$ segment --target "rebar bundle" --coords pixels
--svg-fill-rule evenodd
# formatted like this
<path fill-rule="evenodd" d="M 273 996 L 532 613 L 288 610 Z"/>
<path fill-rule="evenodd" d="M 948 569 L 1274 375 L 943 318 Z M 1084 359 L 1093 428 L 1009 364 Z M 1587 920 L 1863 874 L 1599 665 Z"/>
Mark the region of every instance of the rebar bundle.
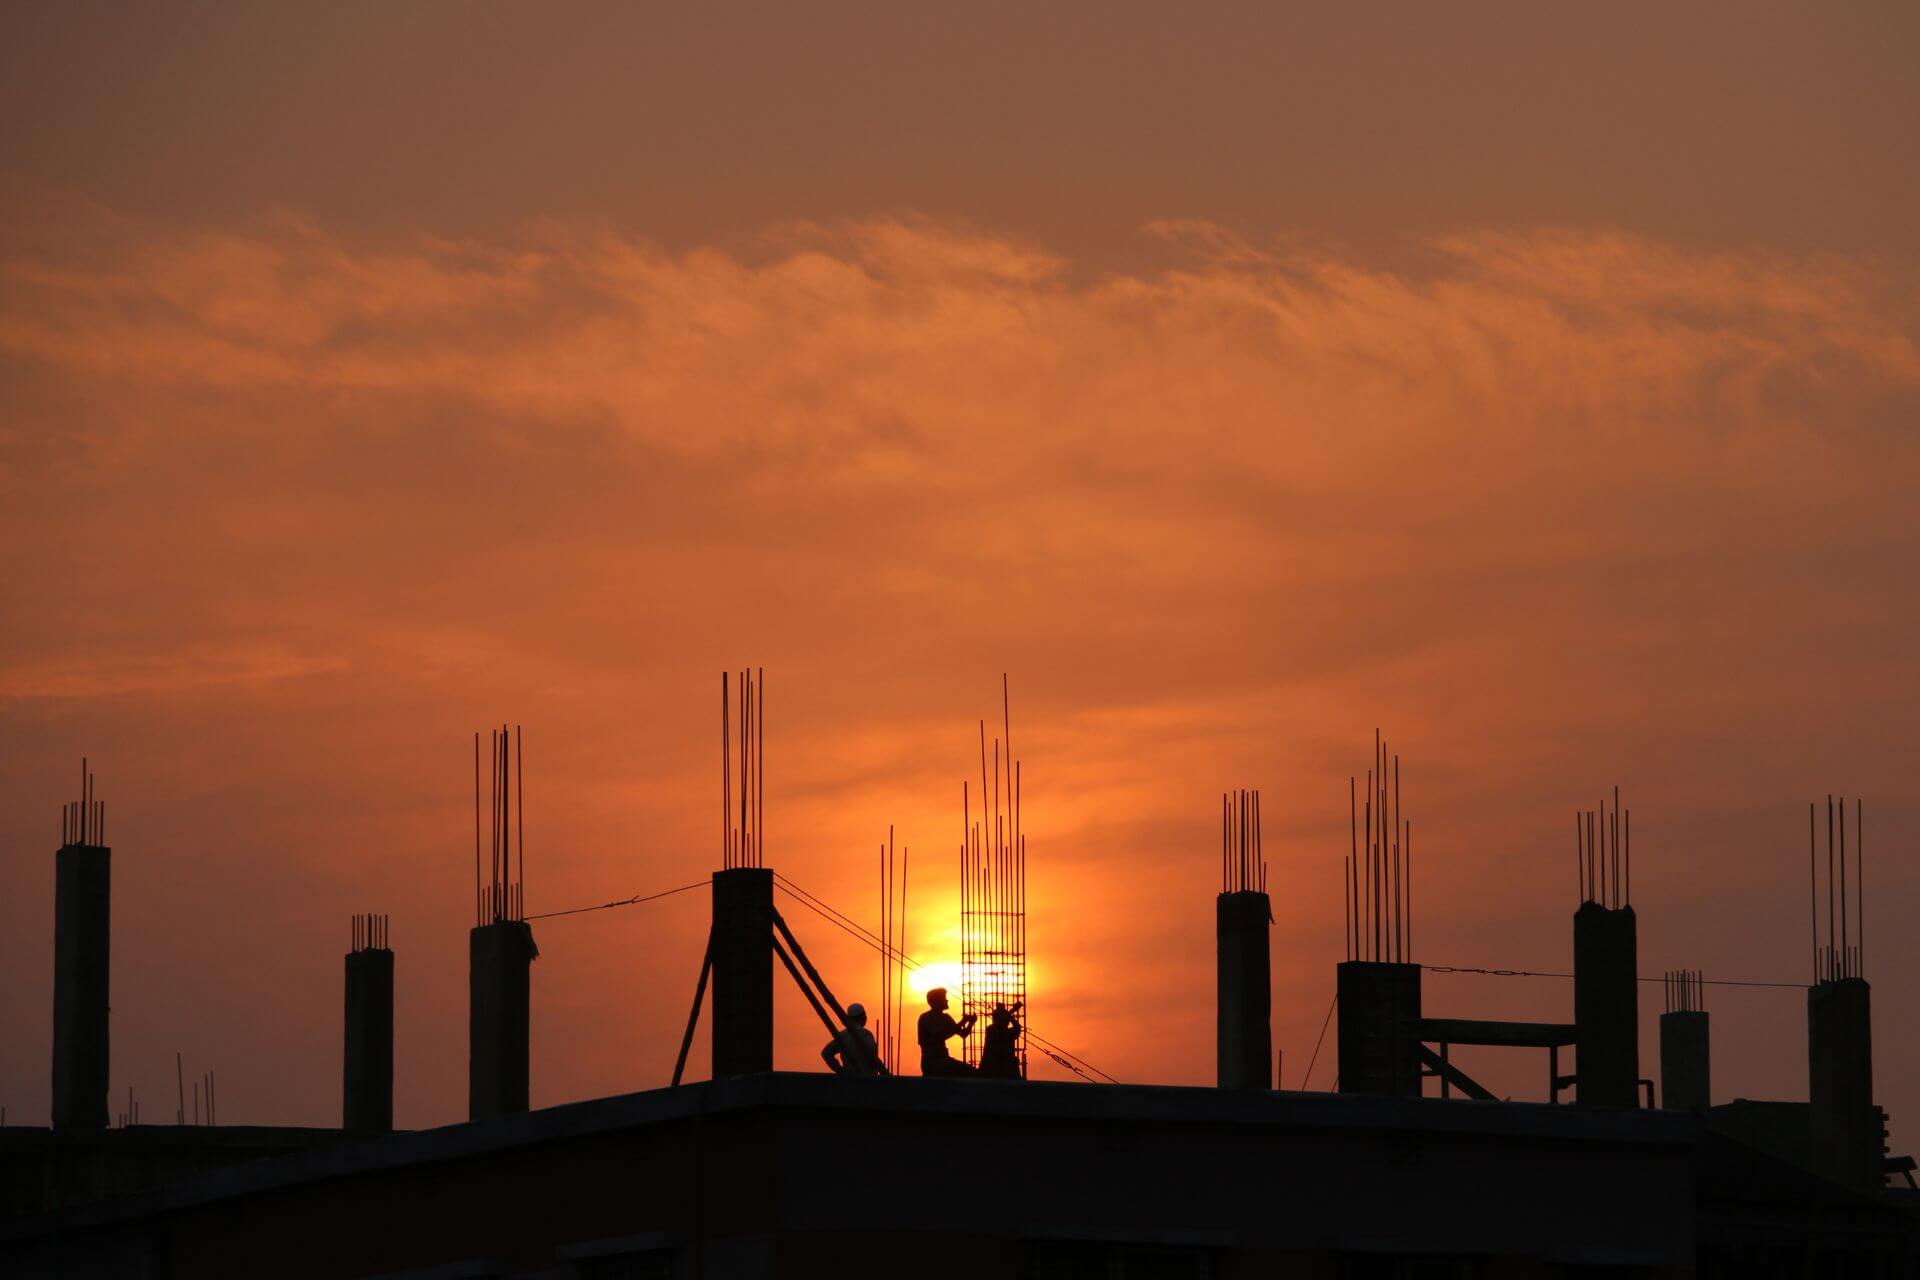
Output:
<path fill-rule="evenodd" d="M 998 1005 L 1020 1014 L 1017 1057 L 1022 1078 L 1027 1074 L 1027 1033 L 1026 847 L 1021 822 L 1021 767 L 1011 752 L 1010 707 L 1007 680 L 1003 673 L 1003 734 L 989 749 L 984 720 L 980 722 L 981 776 L 980 813 L 976 822 L 969 783 L 963 781 L 963 839 L 960 849 L 962 963 L 962 1012 L 984 1030 Z M 986 1036 L 969 1036 L 965 1042 L 966 1060 L 977 1067 Z"/>
<path fill-rule="evenodd" d="M 353 914 L 351 926 L 351 953 L 371 950 L 389 950 L 389 925 L 390 917 L 386 914 L 368 914 Z"/>
<path fill-rule="evenodd" d="M 1260 793 L 1256 790 L 1242 790 L 1222 794 L 1222 893 L 1267 892 L 1267 865 L 1263 856 L 1260 835 Z"/>
<path fill-rule="evenodd" d="M 901 848 L 896 855 L 894 826 L 890 825 L 886 842 L 880 846 L 881 927 L 880 934 L 881 994 L 878 1023 L 874 1030 L 880 1048 L 882 1063 L 889 1073 L 900 1074 L 903 1028 L 912 1024 L 904 1007 L 907 877 L 909 849 Z"/>
<path fill-rule="evenodd" d="M 518 725 L 510 732 L 505 724 L 492 732 L 489 753 L 491 781 L 490 859 L 483 879 L 480 792 L 480 735 L 475 733 L 475 832 L 476 924 L 480 926 L 507 921 L 524 921 L 524 771 L 523 738 Z"/>
<path fill-rule="evenodd" d="M 1347 959 L 1389 963 L 1406 962 L 1412 953 L 1413 877 L 1410 821 L 1404 818 L 1400 801 L 1400 758 L 1389 754 L 1386 743 L 1376 729 L 1373 767 L 1366 775 L 1366 800 L 1359 799 L 1358 780 L 1350 777 L 1350 853 L 1344 863 Z"/>
<path fill-rule="evenodd" d="M 1581 903 L 1596 903 L 1608 909 L 1619 909 L 1631 905 L 1631 841 L 1630 810 L 1622 810 L 1619 786 L 1614 786 L 1612 796 L 1612 811 L 1608 811 L 1605 797 L 1598 810 L 1576 811 L 1576 851 Z"/>
<path fill-rule="evenodd" d="M 1663 973 L 1663 986 L 1665 997 L 1665 1013 L 1704 1011 L 1704 972 L 1699 970 L 1671 970 Z"/>
<path fill-rule="evenodd" d="M 97 799 L 95 793 L 95 777 L 89 768 L 87 759 L 83 757 L 81 777 L 81 799 L 62 805 L 62 847 L 80 845 L 104 846 L 104 801 Z"/>
<path fill-rule="evenodd" d="M 1864 977 L 1864 892 L 1862 802 L 1856 797 L 1854 857 L 1853 900 L 1849 904 L 1845 800 L 1827 796 L 1827 868 L 1824 887 L 1828 916 L 1824 942 L 1818 920 L 1818 902 L 1822 889 L 1817 871 L 1815 803 L 1809 804 L 1810 906 L 1816 983 Z M 1838 841 L 1836 845 L 1836 812 Z"/>
<path fill-rule="evenodd" d="M 764 711 L 763 668 L 739 672 L 739 707 L 730 709 L 729 676 L 722 674 L 723 818 L 723 869 L 764 866 L 763 818 L 764 808 Z M 733 745 L 736 738 L 740 746 L 736 774 Z"/>

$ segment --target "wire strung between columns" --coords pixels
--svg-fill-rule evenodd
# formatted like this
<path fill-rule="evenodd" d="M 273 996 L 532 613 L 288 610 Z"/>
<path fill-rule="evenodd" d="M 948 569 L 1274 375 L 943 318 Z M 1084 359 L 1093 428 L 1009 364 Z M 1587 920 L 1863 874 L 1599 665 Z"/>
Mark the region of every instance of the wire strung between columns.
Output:
<path fill-rule="evenodd" d="M 1413 924 L 1413 865 L 1411 847 L 1411 822 L 1405 818 L 1401 804 L 1400 757 L 1390 754 L 1386 742 L 1376 728 L 1373 766 L 1366 775 L 1366 799 L 1359 797 L 1359 779 L 1350 777 L 1350 852 L 1344 863 L 1343 890 L 1347 960 L 1405 963 L 1412 952 Z"/>
<path fill-rule="evenodd" d="M 1534 971 L 1506 968 L 1420 964 L 1420 968 L 1428 972 L 1450 974 L 1528 978 L 1573 979 L 1576 975 L 1570 972 L 1556 971 Z M 1700 986 L 1715 986 L 1796 990 L 1805 991 L 1810 985 L 1806 983 L 1753 980 L 1706 979 L 1702 976 L 1697 979 Z M 1639 983 L 1665 983 L 1665 976 L 1636 976 Z"/>
<path fill-rule="evenodd" d="M 1849 902 L 1845 800 L 1827 796 L 1825 899 L 1827 908 L 1827 927 L 1823 941 L 1817 909 L 1823 890 L 1817 870 L 1816 802 L 1809 803 L 1810 910 L 1815 984 L 1864 976 L 1863 803 L 1856 797 L 1852 903 Z"/>
<path fill-rule="evenodd" d="M 764 668 L 740 671 L 738 680 L 739 698 L 737 707 L 730 708 L 730 682 L 728 674 L 723 672 L 721 687 L 722 737 L 723 869 L 764 866 Z M 734 743 L 740 744 L 736 775 Z"/>
<path fill-rule="evenodd" d="M 640 904 L 706 887 L 711 884 L 711 878 L 649 894 L 637 894 L 630 897 L 586 906 L 529 915 L 525 917 L 527 921 L 577 915 Z"/>

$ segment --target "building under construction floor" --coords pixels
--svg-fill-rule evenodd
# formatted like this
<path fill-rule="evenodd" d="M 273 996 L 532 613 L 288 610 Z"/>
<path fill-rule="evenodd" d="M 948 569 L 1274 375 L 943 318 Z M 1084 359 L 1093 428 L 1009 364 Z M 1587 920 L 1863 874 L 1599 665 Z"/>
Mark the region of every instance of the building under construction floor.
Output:
<path fill-rule="evenodd" d="M 0 1277 L 263 1277 L 572 1280 L 885 1276 L 1078 1280 L 1268 1277 L 1518 1280 L 1528 1277 L 1920 1277 L 1920 1196 L 1911 1159 L 1889 1156 L 1872 1077 L 1870 990 L 1857 934 L 1848 932 L 1845 821 L 1828 853 L 1828 932 L 1813 912 L 1813 982 L 1807 986 L 1808 1100 L 1713 1103 L 1704 975 L 1665 974 L 1657 1080 L 1640 1075 L 1638 921 L 1631 903 L 1630 820 L 1619 802 L 1578 816 L 1571 1021 L 1534 1023 L 1445 1017 L 1423 1006 L 1413 909 L 1412 825 L 1400 811 L 1399 763 L 1378 743 L 1345 858 L 1346 958 L 1337 965 L 1334 1092 L 1273 1088 L 1268 894 L 1257 791 L 1223 797 L 1217 927 L 1217 1087 L 1025 1081 L 1025 1053 L 1006 1056 L 1016 1078 L 888 1072 L 900 1055 L 868 1047 L 779 909 L 760 831 L 757 683 L 742 682 L 739 770 L 723 733 L 728 786 L 721 866 L 706 883 L 713 917 L 672 1086 L 529 1111 L 530 966 L 538 953 L 521 893 L 519 770 L 504 729 L 493 734 L 493 860 L 482 876 L 480 740 L 475 741 L 475 922 L 471 937 L 469 1121 L 429 1131 L 392 1131 L 394 953 L 385 915 L 355 916 L 345 966 L 341 1129 L 218 1127 L 213 1076 L 205 1079 L 206 1123 L 188 1123 L 183 1078 L 174 1125 L 140 1124 L 136 1098 L 114 1128 L 106 1120 L 109 857 L 88 775 L 58 856 L 52 1127 L 0 1127 Z M 1024 979 L 1024 841 L 997 837 L 1004 874 L 993 872 L 970 823 L 961 861 L 1002 886 L 968 905 L 1001 919 L 979 951 L 1012 973 L 989 997 L 1017 1008 Z M 783 969 L 845 1054 L 835 1074 L 774 1071 L 774 991 Z M 1500 1101 L 1452 1060 L 1462 1044 L 1540 1054 L 1546 1102 Z M 711 1040 L 711 1080 L 680 1084 L 704 1007 Z M 1822 895 L 1809 810 L 1810 885 Z M 1853 893 L 1860 882 L 1856 807 Z"/>
<path fill-rule="evenodd" d="M 1704 1116 L 1682 1112 L 1196 1088 L 841 1077 L 770 1073 L 639 1093 L 247 1161 L 142 1191 L 0 1224 L 0 1271 L 9 1276 L 252 1277 L 745 1277 L 909 1274 L 930 1277 L 1250 1277 L 1903 1276 L 1920 1274 L 1920 1233 L 1905 1201 L 1852 1192 L 1718 1133 Z M 9 1177 L 46 1132 L 7 1130 Z M 129 1151 L 172 1138 L 174 1130 L 137 1128 L 108 1134 Z"/>

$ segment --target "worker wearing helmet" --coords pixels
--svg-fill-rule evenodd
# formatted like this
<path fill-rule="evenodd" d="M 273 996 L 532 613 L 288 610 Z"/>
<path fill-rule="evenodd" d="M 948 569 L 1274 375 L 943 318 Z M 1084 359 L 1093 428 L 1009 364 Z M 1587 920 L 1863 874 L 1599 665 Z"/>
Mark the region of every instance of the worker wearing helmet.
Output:
<path fill-rule="evenodd" d="M 867 1015 L 863 1005 L 855 1001 L 846 1007 L 846 1026 L 821 1050 L 821 1056 L 830 1070 L 838 1074 L 853 1075 L 885 1075 L 885 1068 L 881 1065 L 876 1038 L 866 1025 Z"/>

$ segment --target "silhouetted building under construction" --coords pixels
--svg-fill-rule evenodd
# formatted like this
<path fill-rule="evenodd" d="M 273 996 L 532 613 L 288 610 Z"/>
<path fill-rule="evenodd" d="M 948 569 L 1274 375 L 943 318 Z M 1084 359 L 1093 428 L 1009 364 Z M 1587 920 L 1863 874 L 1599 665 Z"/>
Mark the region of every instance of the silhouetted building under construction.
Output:
<path fill-rule="evenodd" d="M 106 1123 L 106 856 L 95 810 L 74 818 L 60 860 L 53 1127 L 0 1127 L 0 1276 L 574 1279 L 892 1276 L 1052 1280 L 1229 1277 L 1920 1277 L 1920 1201 L 1909 1160 L 1890 1158 L 1873 1092 L 1869 996 L 1860 949 L 1844 930 L 1814 941 L 1815 983 L 1807 990 L 1809 1101 L 1713 1103 L 1704 979 L 1693 970 L 1665 975 L 1658 1081 L 1640 1076 L 1637 951 L 1625 815 L 1618 806 L 1580 817 L 1571 1023 L 1447 1018 L 1424 1006 L 1415 935 L 1411 825 L 1400 815 L 1396 768 L 1379 746 L 1346 861 L 1347 956 L 1337 967 L 1336 1091 L 1276 1091 L 1269 1071 L 1268 904 L 1255 792 L 1225 799 L 1218 928 L 1218 1088 L 773 1071 L 773 986 L 783 968 L 829 1030 L 846 1015 L 778 907 L 758 832 L 755 732 L 743 719 L 742 803 L 711 885 L 712 924 L 673 1086 L 532 1111 L 527 1102 L 529 963 L 535 953 L 512 866 L 505 734 L 495 734 L 493 875 L 476 874 L 469 1121 L 428 1131 L 391 1132 L 393 957 L 386 916 L 356 916 L 347 960 L 342 1129 Z M 1500 1101 L 1452 1060 L 1461 1044 L 1541 1055 L 1546 1102 Z M 712 1041 L 712 1080 L 679 1084 L 704 1004 Z"/>

